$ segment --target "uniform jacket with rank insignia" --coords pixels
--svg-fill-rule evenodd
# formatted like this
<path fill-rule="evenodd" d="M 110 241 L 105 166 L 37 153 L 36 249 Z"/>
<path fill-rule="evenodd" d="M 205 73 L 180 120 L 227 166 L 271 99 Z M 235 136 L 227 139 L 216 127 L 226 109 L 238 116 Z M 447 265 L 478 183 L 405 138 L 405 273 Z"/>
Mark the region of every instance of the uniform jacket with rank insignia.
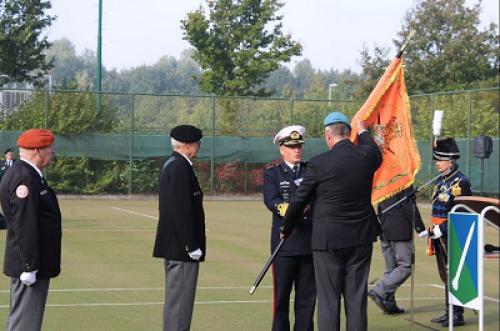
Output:
<path fill-rule="evenodd" d="M 283 218 L 279 215 L 278 205 L 282 203 L 291 201 L 295 192 L 299 185 L 306 170 L 307 162 L 301 162 L 297 177 L 295 179 L 293 170 L 284 162 L 276 166 L 266 169 L 264 177 L 264 184 L 263 188 L 264 202 L 266 206 L 272 213 L 271 248 L 272 252 L 280 241 L 280 228 Z M 296 226 L 293 233 L 287 240 L 282 247 L 278 255 L 283 256 L 311 255 L 311 245 L 312 221 L 310 213 L 306 213 L 304 217 L 305 221 Z"/>
<path fill-rule="evenodd" d="M 205 217 L 202 202 L 203 198 L 203 194 L 192 166 L 189 163 L 181 154 L 174 151 L 163 167 L 160 178 L 159 203 L 159 218 L 153 256 L 163 258 L 170 260 L 193 262 L 188 253 L 201 248 L 203 255 L 199 261 L 203 261 L 206 256 Z"/>
<path fill-rule="evenodd" d="M 433 189 L 432 202 L 432 217 L 438 218 L 447 219 L 449 213 L 455 204 L 454 199 L 458 196 L 467 196 L 472 195 L 471 189 L 471 185 L 467 177 L 458 170 L 458 166 L 454 166 L 456 167 L 447 175 L 442 176 L 437 179 Z M 439 225 L 442 234 L 446 236 L 447 234 L 447 221 Z"/>
<path fill-rule="evenodd" d="M 0 200 L 7 225 L 7 234 L 4 265 L 4 273 L 13 278 L 18 278 L 24 272 L 30 272 L 38 270 L 36 277 L 43 279 L 55 277 L 60 274 L 61 254 L 61 240 L 62 236 L 61 217 L 58 201 L 55 194 L 46 182 L 32 166 L 23 161 L 17 161 L 5 174 L 0 184 Z"/>

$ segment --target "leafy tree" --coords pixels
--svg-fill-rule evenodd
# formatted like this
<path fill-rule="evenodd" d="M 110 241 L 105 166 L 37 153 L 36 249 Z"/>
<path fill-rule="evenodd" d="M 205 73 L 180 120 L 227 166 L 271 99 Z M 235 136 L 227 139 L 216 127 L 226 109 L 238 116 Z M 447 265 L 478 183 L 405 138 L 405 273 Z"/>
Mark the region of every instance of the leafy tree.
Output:
<path fill-rule="evenodd" d="M 389 49 L 376 46 L 373 51 L 373 56 L 365 45 L 361 52 L 361 58 L 360 62 L 362 69 L 362 79 L 357 86 L 354 95 L 357 98 L 363 99 L 367 97 L 375 86 L 389 64 L 390 60 L 388 59 Z"/>
<path fill-rule="evenodd" d="M 438 91 L 458 88 L 470 88 L 472 82 L 483 80 L 496 76 L 498 72 L 498 45 L 497 26 L 491 22 L 489 27 L 482 31 L 479 30 L 481 1 L 470 8 L 466 6 L 466 0 L 421 0 L 416 6 L 407 13 L 402 28 L 394 42 L 398 50 L 411 30 L 417 31 L 405 51 L 405 58 L 408 87 L 412 93 Z"/>
<path fill-rule="evenodd" d="M 80 77 L 80 81 L 84 76 L 88 81 L 87 87 L 93 84 L 95 72 L 95 64 L 96 62 L 94 52 L 87 50 L 82 55 L 78 55 L 76 52 L 75 46 L 69 39 L 64 38 L 53 41 L 51 47 L 46 52 L 46 57 L 53 60 L 53 67 L 49 72 L 52 77 L 53 85 L 59 86 L 67 84 Z M 78 87 L 82 87 L 82 84 L 78 84 Z"/>
<path fill-rule="evenodd" d="M 40 84 L 43 76 L 52 66 L 51 62 L 46 60 L 44 51 L 51 47 L 47 37 L 42 34 L 44 29 L 48 28 L 56 17 L 46 14 L 46 10 L 50 9 L 51 5 L 49 1 L 39 0 L 0 0 L 0 73 L 9 76 L 11 82 L 26 82 Z"/>
<path fill-rule="evenodd" d="M 280 1 L 272 0 L 207 0 L 209 13 L 207 17 L 201 8 L 188 14 L 187 18 L 181 22 L 184 33 L 184 37 L 195 49 L 193 57 L 199 64 L 203 70 L 202 76 L 198 80 L 201 89 L 208 93 L 227 96 L 268 96 L 271 92 L 261 89 L 254 88 L 264 82 L 269 73 L 278 69 L 281 62 L 289 62 L 292 56 L 301 55 L 301 45 L 291 39 L 291 35 L 284 35 L 282 31 L 282 16 L 276 13 L 284 5 Z"/>
<path fill-rule="evenodd" d="M 429 93 L 436 91 L 467 89 L 477 85 L 477 81 L 488 80 L 497 76 L 499 68 L 497 26 L 492 23 L 484 31 L 479 30 L 481 1 L 470 8 L 465 5 L 466 0 L 419 0 L 415 7 L 408 11 L 400 31 L 394 41 L 395 47 L 399 49 L 409 34 L 410 30 L 416 30 L 415 34 L 404 52 L 406 83 L 410 94 Z M 370 56 L 366 48 L 361 52 L 363 73 L 368 79 L 368 85 L 373 85 L 371 81 L 376 74 L 384 70 L 389 60 L 386 53 L 382 49 L 375 47 L 374 56 Z M 369 89 L 361 87 L 361 94 L 365 93 Z"/>

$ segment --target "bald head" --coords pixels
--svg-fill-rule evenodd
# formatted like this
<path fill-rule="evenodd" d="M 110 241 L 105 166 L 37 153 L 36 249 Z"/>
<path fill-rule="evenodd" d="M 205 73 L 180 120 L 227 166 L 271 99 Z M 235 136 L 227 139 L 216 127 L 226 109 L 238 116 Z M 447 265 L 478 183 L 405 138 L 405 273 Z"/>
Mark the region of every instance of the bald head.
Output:
<path fill-rule="evenodd" d="M 43 169 L 52 163 L 55 153 L 55 151 L 52 145 L 46 147 L 40 148 L 25 148 L 19 147 L 20 154 L 20 158 L 29 161 L 41 170 Z"/>

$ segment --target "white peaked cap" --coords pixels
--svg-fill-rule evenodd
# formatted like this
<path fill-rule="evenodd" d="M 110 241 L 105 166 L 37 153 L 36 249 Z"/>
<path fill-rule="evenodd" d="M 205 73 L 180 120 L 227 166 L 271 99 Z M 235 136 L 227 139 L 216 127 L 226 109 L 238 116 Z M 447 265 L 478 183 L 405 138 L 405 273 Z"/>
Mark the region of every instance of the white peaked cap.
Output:
<path fill-rule="evenodd" d="M 275 144 L 279 144 L 279 142 L 287 137 L 289 137 L 291 133 L 295 131 L 299 133 L 302 137 L 302 138 L 305 136 L 306 132 L 306 128 L 300 125 L 292 125 L 283 128 L 275 135 L 273 143 Z"/>

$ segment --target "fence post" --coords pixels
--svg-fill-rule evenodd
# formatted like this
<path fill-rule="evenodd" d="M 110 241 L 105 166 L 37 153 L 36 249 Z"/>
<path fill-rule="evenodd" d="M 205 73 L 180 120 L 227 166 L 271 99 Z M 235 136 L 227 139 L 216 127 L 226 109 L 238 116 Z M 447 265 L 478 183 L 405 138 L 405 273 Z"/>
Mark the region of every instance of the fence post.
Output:
<path fill-rule="evenodd" d="M 468 97 L 468 120 L 467 131 L 468 129 L 467 135 L 468 139 L 467 140 L 467 177 L 470 178 L 471 174 L 471 138 L 472 140 L 471 133 L 471 127 L 472 115 L 471 111 L 472 105 L 471 96 L 471 92 L 469 91 L 467 95 Z"/>
<path fill-rule="evenodd" d="M 245 160 L 244 165 L 244 193 L 246 196 L 247 192 L 247 163 Z"/>
<path fill-rule="evenodd" d="M 49 98 L 49 92 L 50 91 L 46 90 L 44 92 L 44 128 L 47 129 L 48 129 L 48 116 Z"/>
<path fill-rule="evenodd" d="M 215 136 L 216 124 L 215 103 L 215 96 L 211 96 L 211 110 L 212 116 L 211 145 L 210 166 L 210 195 L 214 195 L 214 184 L 215 162 Z"/>
<path fill-rule="evenodd" d="M 433 107 L 434 109 L 432 95 L 429 95 L 429 99 L 430 109 L 429 108 L 430 114 L 430 124 L 429 122 L 430 128 L 430 140 L 429 161 L 429 179 L 427 180 L 431 180 L 433 177 L 432 173 L 433 169 L 433 143 L 434 139 L 433 134 L 433 129 L 432 125 L 433 121 Z M 430 190 L 429 197 L 429 199 L 432 199 L 432 190 Z"/>
<path fill-rule="evenodd" d="M 135 95 L 133 94 L 131 95 L 130 96 L 130 120 L 129 143 L 129 160 L 128 193 L 129 197 L 132 193 L 132 180 L 133 164 L 133 160 L 134 138 L 134 133 L 135 127 L 134 129 L 135 123 L 134 119 L 135 99 Z"/>

